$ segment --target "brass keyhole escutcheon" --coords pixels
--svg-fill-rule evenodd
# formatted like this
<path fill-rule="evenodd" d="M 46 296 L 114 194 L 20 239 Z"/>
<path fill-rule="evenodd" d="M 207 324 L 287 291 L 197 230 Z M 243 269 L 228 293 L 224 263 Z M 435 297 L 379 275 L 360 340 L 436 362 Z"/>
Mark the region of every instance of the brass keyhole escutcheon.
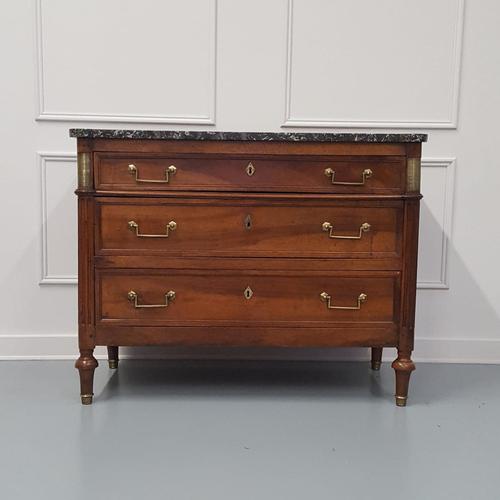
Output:
<path fill-rule="evenodd" d="M 253 294 L 253 293 L 252 289 L 248 286 L 247 287 L 244 291 L 244 295 L 245 299 L 250 300 L 252 298 Z"/>
<path fill-rule="evenodd" d="M 244 225 L 246 230 L 251 230 L 252 226 L 252 218 L 250 214 L 249 214 L 245 217 L 244 221 Z"/>
<path fill-rule="evenodd" d="M 246 172 L 248 176 L 252 176 L 255 172 L 256 169 L 252 163 L 253 162 L 249 162 L 246 168 Z"/>

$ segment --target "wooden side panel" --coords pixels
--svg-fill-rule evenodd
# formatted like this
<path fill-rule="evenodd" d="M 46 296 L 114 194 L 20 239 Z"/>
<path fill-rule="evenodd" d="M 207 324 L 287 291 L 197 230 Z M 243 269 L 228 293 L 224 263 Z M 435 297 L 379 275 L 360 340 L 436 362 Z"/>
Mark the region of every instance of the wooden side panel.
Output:
<path fill-rule="evenodd" d="M 420 201 L 416 199 L 414 200 L 407 200 L 405 208 L 404 240 L 403 285 L 401 290 L 402 296 L 401 305 L 402 303 L 399 348 L 400 350 L 406 352 L 409 356 L 414 347 L 414 335 L 416 296 L 418 249 L 419 209 Z"/>

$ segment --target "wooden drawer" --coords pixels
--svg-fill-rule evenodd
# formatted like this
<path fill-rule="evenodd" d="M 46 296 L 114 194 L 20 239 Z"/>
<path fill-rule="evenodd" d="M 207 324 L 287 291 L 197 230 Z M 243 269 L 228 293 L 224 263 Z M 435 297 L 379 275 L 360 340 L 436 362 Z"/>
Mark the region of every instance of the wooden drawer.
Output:
<path fill-rule="evenodd" d="M 374 194 L 398 194 L 404 192 L 405 176 L 405 158 L 401 156 L 387 157 L 368 156 L 364 157 L 291 157 L 261 156 L 229 157 L 213 155 L 173 155 L 169 156 L 153 155 L 112 154 L 99 153 L 95 154 L 95 186 L 98 191 L 172 191 L 180 190 L 215 191 L 307 192 Z"/>
<path fill-rule="evenodd" d="M 261 325 L 274 326 L 312 327 L 341 324 L 362 326 L 390 324 L 397 322 L 399 303 L 399 273 L 393 272 L 350 273 L 334 272 L 319 273 L 305 272 L 293 272 L 211 271 L 99 270 L 96 277 L 97 322 L 101 324 L 157 326 L 230 326 L 253 327 Z"/>
<path fill-rule="evenodd" d="M 270 257 L 386 258 L 401 256 L 402 201 L 357 203 L 310 200 L 299 205 L 284 201 L 264 201 L 245 198 L 237 202 L 230 200 L 159 199 L 153 200 L 124 200 L 104 199 L 98 206 L 98 221 L 96 238 L 98 254 L 164 254 L 174 256 Z"/>

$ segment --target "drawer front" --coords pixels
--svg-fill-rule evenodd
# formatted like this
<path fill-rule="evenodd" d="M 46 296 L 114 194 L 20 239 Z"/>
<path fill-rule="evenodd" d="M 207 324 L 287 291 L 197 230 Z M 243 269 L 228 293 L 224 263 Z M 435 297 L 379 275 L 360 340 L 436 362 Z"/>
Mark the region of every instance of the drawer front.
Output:
<path fill-rule="evenodd" d="M 303 158 L 252 157 L 238 158 L 216 157 L 208 155 L 194 157 L 184 156 L 123 155 L 96 153 L 95 189 L 105 191 L 170 191 L 183 190 L 216 191 L 310 192 L 371 194 L 398 194 L 404 191 L 405 164 L 404 157 L 342 157 Z"/>
<path fill-rule="evenodd" d="M 220 270 L 216 272 L 196 271 L 107 271 L 97 272 L 97 321 L 101 324 L 157 326 L 167 325 L 178 326 L 275 326 L 312 327 L 334 325 L 368 326 L 393 324 L 397 321 L 399 280 L 399 273 L 318 273 L 236 272 Z"/>
<path fill-rule="evenodd" d="M 195 201 L 175 202 L 171 200 L 156 201 L 100 203 L 98 211 L 97 252 L 101 254 L 162 254 L 174 256 L 292 257 L 384 258 L 399 257 L 401 250 L 402 202 L 390 202 L 375 204 L 371 206 L 340 206 L 330 203 L 303 204 L 299 206 L 280 203 L 273 205 L 259 205 L 250 201 L 220 203 Z"/>

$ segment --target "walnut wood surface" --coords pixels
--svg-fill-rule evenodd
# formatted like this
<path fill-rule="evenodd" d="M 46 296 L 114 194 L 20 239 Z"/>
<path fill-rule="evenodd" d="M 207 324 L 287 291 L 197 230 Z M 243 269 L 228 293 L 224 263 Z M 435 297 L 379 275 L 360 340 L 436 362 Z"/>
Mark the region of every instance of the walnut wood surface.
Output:
<path fill-rule="evenodd" d="M 312 347 L 357 346 L 372 347 L 372 367 L 379 364 L 383 347 L 396 347 L 399 355 L 393 365 L 396 375 L 396 402 L 400 407 L 406 403 L 409 378 L 415 366 L 411 359 L 414 336 L 419 201 L 420 193 L 407 189 L 407 159 L 420 158 L 421 144 L 211 142 L 195 141 L 78 139 L 78 153 L 89 153 L 91 185 L 77 191 L 79 198 L 79 358 L 76 365 L 80 373 L 82 403 L 92 402 L 94 369 L 98 366 L 92 352 L 96 345 L 106 345 L 114 368 L 119 345 L 250 346 Z M 174 164 L 177 169 L 168 184 L 138 183 L 128 169 L 130 162 L 137 166 L 140 178 L 161 179 L 167 166 Z M 333 223 L 335 235 L 357 235 L 361 223 L 368 222 L 372 228 L 359 239 L 331 239 L 321 226 L 326 221 Z M 160 304 L 170 289 L 177 293 L 167 308 L 137 308 L 126 296 L 131 289 L 138 294 L 139 304 Z M 324 173 L 325 167 L 336 170 L 336 181 L 359 182 L 366 167 L 374 172 L 363 186 L 335 186 Z M 172 219 L 178 224 L 167 238 L 139 238 L 127 225 L 131 219 L 139 224 L 140 233 L 161 234 Z M 334 305 L 355 306 L 360 292 L 368 297 L 358 310 L 328 309 L 318 294 L 328 292 Z M 247 175 L 246 168 L 250 160 L 255 168 L 253 175 Z M 254 292 L 249 300 L 243 294 L 247 286 Z"/>
<path fill-rule="evenodd" d="M 293 142 L 283 143 L 277 142 L 239 141 L 217 142 L 189 140 L 182 141 L 156 140 L 124 140 L 102 139 L 78 139 L 79 148 L 98 153 L 131 153 L 135 155 L 147 154 L 170 155 L 174 154 L 233 155 L 249 155 L 308 156 L 312 157 L 337 155 L 342 156 L 383 156 L 387 157 L 411 155 L 418 158 L 421 144 L 417 143 L 353 143 Z"/>
<path fill-rule="evenodd" d="M 309 192 L 376 194 L 399 194 L 404 191 L 405 173 L 405 164 L 404 157 L 339 157 L 303 158 L 254 155 L 238 158 L 233 155 L 224 157 L 213 155 L 184 156 L 178 155 L 161 156 L 155 155 L 109 155 L 101 153 L 96 155 L 95 182 L 96 190 L 110 191 L 131 190 L 144 191 L 148 190 L 173 191 L 177 190 L 200 191 L 244 191 Z M 365 180 L 364 186 L 332 184 L 331 176 L 327 177 L 324 170 L 328 168 L 335 170 L 335 182 L 362 182 L 364 169 L 371 169 L 373 173 L 371 177 Z M 176 173 L 169 176 L 169 183 L 138 182 L 128 169 L 130 163 L 136 166 L 138 178 L 162 182 L 165 178 L 165 169 L 172 165 L 176 167 Z M 247 167 L 251 162 L 253 169 L 252 175 L 248 175 Z"/>
<path fill-rule="evenodd" d="M 252 273 L 228 271 L 220 271 L 215 274 L 209 271 L 147 271 L 108 271 L 97 273 L 97 323 L 110 323 L 128 325 L 162 325 L 193 326 L 210 324 L 224 326 L 238 325 L 295 326 L 327 326 L 331 323 L 356 324 L 365 326 L 369 323 L 390 323 L 398 321 L 398 273 L 345 273 L 331 272 L 319 274 L 292 272 L 270 272 Z M 133 303 L 127 299 L 127 294 L 131 289 L 137 293 L 142 304 L 162 304 L 167 291 L 173 290 L 176 294 L 175 300 L 166 308 L 135 308 Z M 333 305 L 355 307 L 359 295 L 364 292 L 368 297 L 358 310 L 346 310 L 328 309 L 319 294 L 325 291 L 331 296 Z M 254 294 L 248 299 L 243 295 L 248 286 Z"/>
<path fill-rule="evenodd" d="M 397 346 L 397 327 L 391 324 L 372 326 L 366 328 L 353 326 L 352 327 L 340 326 L 297 328 L 290 326 L 283 327 L 249 326 L 206 326 L 202 328 L 198 327 L 158 326 L 117 326 L 110 324 L 96 326 L 96 337 L 97 345 L 118 344 L 125 346 L 158 345 L 173 346 L 210 346 L 243 347 L 247 346 L 262 347 L 369 347 L 375 345 L 393 347 Z"/>
<path fill-rule="evenodd" d="M 346 206 L 330 201 L 304 206 L 299 203 L 276 202 L 266 204 L 249 198 L 243 203 L 208 200 L 203 205 L 191 199 L 177 200 L 117 200 L 112 203 L 98 204 L 96 244 L 98 254 L 166 254 L 178 256 L 272 257 L 379 258 L 397 258 L 401 255 L 403 203 L 388 203 L 384 206 L 373 206 L 368 203 Z M 169 221 L 176 221 L 177 227 L 164 238 L 139 237 L 128 226 L 128 221 L 136 221 L 142 233 L 163 235 Z M 327 221 L 333 225 L 333 236 L 359 236 L 359 228 L 364 223 L 370 223 L 370 230 L 362 233 L 360 239 L 333 239 L 321 226 Z"/>

